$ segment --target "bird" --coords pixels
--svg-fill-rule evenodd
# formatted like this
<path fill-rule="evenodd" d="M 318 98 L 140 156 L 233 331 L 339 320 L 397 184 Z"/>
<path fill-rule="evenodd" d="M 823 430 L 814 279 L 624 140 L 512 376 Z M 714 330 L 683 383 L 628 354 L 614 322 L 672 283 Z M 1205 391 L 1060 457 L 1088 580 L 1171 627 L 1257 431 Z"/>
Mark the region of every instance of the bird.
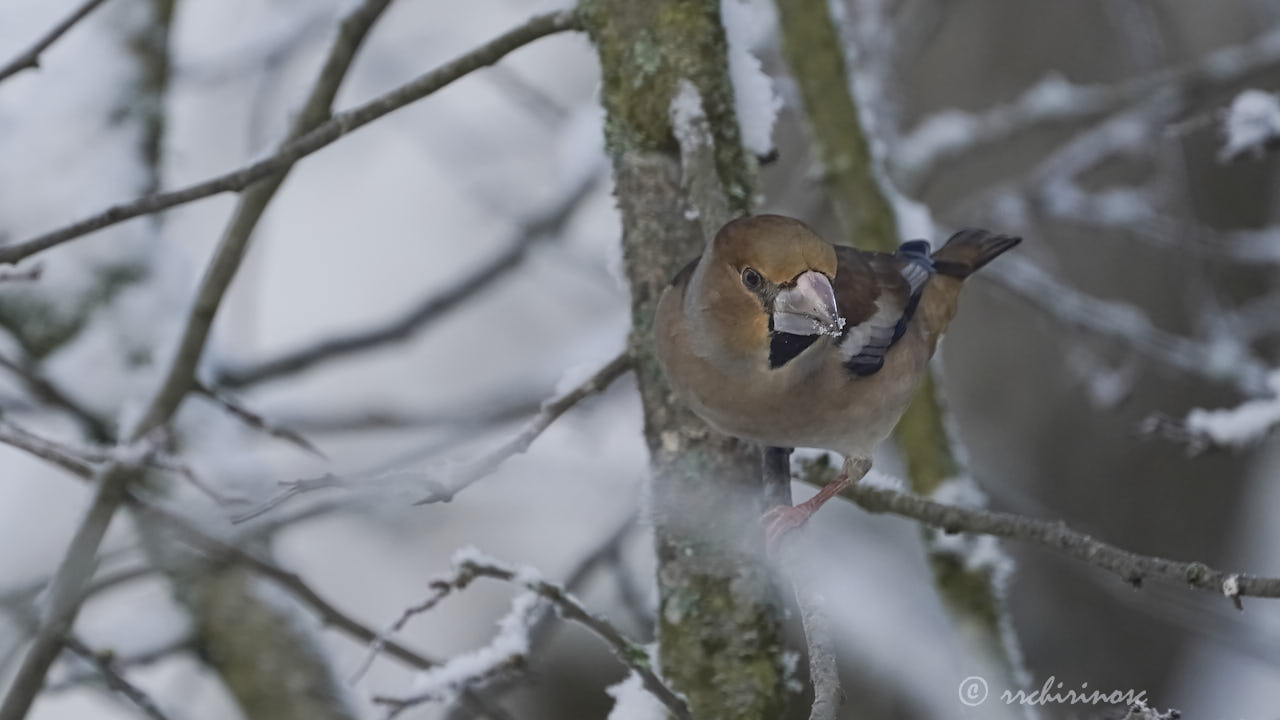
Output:
<path fill-rule="evenodd" d="M 1022 240 L 1018 237 L 976 229 L 959 230 L 934 252 L 926 239 L 904 242 L 891 254 L 830 244 L 802 221 L 782 215 L 762 214 L 730 220 L 708 242 L 703 253 L 680 270 L 658 300 L 653 330 L 658 360 L 674 393 L 697 415 L 718 431 L 772 448 L 808 447 L 834 451 L 846 458 L 842 472 L 812 498 L 796 506 L 775 506 L 762 517 L 770 549 L 787 533 L 804 525 L 820 507 L 867 471 L 875 447 L 889 436 L 925 375 L 938 342 L 956 313 L 959 292 L 965 279 Z"/>

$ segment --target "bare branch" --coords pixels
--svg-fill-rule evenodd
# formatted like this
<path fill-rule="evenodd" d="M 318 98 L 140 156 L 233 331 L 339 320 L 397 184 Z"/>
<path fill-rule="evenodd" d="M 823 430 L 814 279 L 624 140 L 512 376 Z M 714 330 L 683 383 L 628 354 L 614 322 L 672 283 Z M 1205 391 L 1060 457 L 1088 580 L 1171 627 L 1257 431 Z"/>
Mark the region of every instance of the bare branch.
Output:
<path fill-rule="evenodd" d="M 268 435 L 288 442 L 324 460 L 329 459 L 322 451 L 303 435 L 292 429 L 275 424 L 259 414 L 249 409 L 225 393 L 209 387 L 195 380 L 191 389 L 216 404 L 249 427 Z"/>
<path fill-rule="evenodd" d="M 79 423 L 84 431 L 96 442 L 112 442 L 114 433 L 106 422 L 74 400 L 55 384 L 40 374 L 28 363 L 21 363 L 0 355 L 0 366 L 15 375 L 27 388 L 35 396 L 46 403 L 64 411 Z"/>
<path fill-rule="evenodd" d="M 562 618 L 583 626 L 605 642 L 624 665 L 641 677 L 646 689 L 679 720 L 692 720 L 686 705 L 653 670 L 648 651 L 642 646 L 627 638 L 603 617 L 594 614 L 561 586 L 542 580 L 532 569 L 509 566 L 468 548 L 455 554 L 451 573 L 430 583 L 432 594 L 422 602 L 405 610 L 388 632 L 397 632 L 413 617 L 434 608 L 444 598 L 469 586 L 475 579 L 485 577 L 516 584 L 537 595 L 554 605 Z M 401 708 L 415 703 L 435 699 L 434 693 L 410 698 L 375 697 L 375 701 Z M 375 654 L 381 646 L 376 643 L 371 650 Z"/>
<path fill-rule="evenodd" d="M 573 190 L 550 211 L 523 224 L 507 248 L 443 291 L 429 294 L 400 316 L 381 326 L 357 331 L 323 340 L 313 345 L 285 352 L 274 358 L 252 366 L 222 372 L 217 379 L 216 385 L 232 388 L 240 388 L 305 371 L 318 364 L 379 348 L 387 344 L 404 341 L 491 287 L 521 265 L 533 245 L 540 240 L 552 237 L 569 221 L 596 184 L 596 179 L 592 177 Z"/>
<path fill-rule="evenodd" d="M 498 466 L 511 457 L 525 452 L 540 435 L 556 420 L 579 402 L 608 388 L 614 380 L 633 368 L 633 362 L 630 354 L 624 351 L 576 388 L 546 403 L 538 414 L 515 436 L 493 451 L 473 461 L 466 467 L 446 478 L 433 482 L 430 494 L 414 503 L 418 505 L 450 500 L 457 493 L 496 470 Z"/>
<path fill-rule="evenodd" d="M 123 670 L 148 666 L 163 661 L 176 655 L 196 650 L 196 644 L 191 637 L 181 637 L 140 653 L 118 656 L 113 653 L 99 651 L 94 653 L 97 659 L 118 675 Z M 104 674 L 100 669 L 100 663 L 89 660 L 93 667 L 85 672 L 72 674 L 46 686 L 44 692 L 53 693 L 71 690 L 103 678 Z M 75 651 L 69 644 L 68 649 Z"/>
<path fill-rule="evenodd" d="M 175 354 L 165 378 L 133 432 L 136 437 L 166 423 L 195 384 L 195 373 L 214 319 L 226 291 L 240 266 L 256 225 L 293 165 L 289 162 L 242 194 L 202 279 Z M 313 130 L 330 118 L 332 103 L 360 46 L 390 0 L 366 0 L 343 19 L 325 64 L 288 133 L 284 146 Z"/>
<path fill-rule="evenodd" d="M 525 452 L 539 435 L 557 419 L 580 401 L 603 390 L 632 367 L 630 356 L 625 352 L 612 360 L 577 388 L 559 397 L 546 401 L 537 415 L 515 436 L 494 450 L 438 478 L 429 472 L 396 468 L 382 472 L 360 474 L 350 477 L 340 477 L 331 473 L 282 483 L 284 489 L 264 502 L 234 517 L 233 522 L 240 523 L 256 518 L 276 508 L 295 497 L 316 490 L 334 488 L 349 488 L 356 480 L 391 481 L 407 480 L 429 486 L 430 494 L 414 504 L 427 504 L 449 500 L 458 492 L 490 474 L 504 461 L 517 454 Z"/>
<path fill-rule="evenodd" d="M 507 54 L 539 38 L 578 27 L 578 20 L 572 12 L 557 12 L 537 16 L 480 47 L 398 88 L 353 109 L 339 113 L 283 145 L 276 154 L 239 169 L 181 189 L 145 196 L 134 201 L 116 205 L 92 216 L 17 244 L 0 247 L 0 264 L 14 264 L 25 258 L 86 234 L 138 217 L 154 213 L 217 194 L 244 190 L 255 183 L 287 170 L 300 159 L 317 151 L 362 126 L 431 94 L 463 76 L 500 60 Z"/>
<path fill-rule="evenodd" d="M 890 514 L 914 520 L 947 533 L 972 533 L 996 536 L 1038 544 L 1116 575 L 1130 584 L 1139 585 L 1149 579 L 1157 580 L 1222 594 L 1234 600 L 1246 596 L 1280 598 L 1280 579 L 1217 570 L 1199 562 L 1185 562 L 1134 553 L 1109 544 L 1070 528 L 1065 523 L 1041 520 L 1015 514 L 942 504 L 921 496 L 857 483 L 841 494 L 869 512 Z M 834 471 L 818 463 L 808 464 L 801 477 L 805 482 L 822 486 Z"/>
<path fill-rule="evenodd" d="M 168 718 L 145 692 L 128 681 L 116 668 L 109 655 L 96 652 L 73 635 L 65 639 L 66 648 L 94 667 L 109 688 L 123 696 L 140 710 L 144 714 L 152 720 L 168 720 Z"/>
<path fill-rule="evenodd" d="M 43 269 L 41 265 L 36 264 L 27 269 L 19 271 L 0 271 L 0 283 L 13 282 L 33 282 L 37 281 L 42 277 Z M 4 238 L 0 234 L 0 243 Z"/>
<path fill-rule="evenodd" d="M 845 696 L 840 683 L 836 651 L 826 608 L 826 601 L 822 596 L 801 588 L 797 583 L 795 594 L 801 617 L 807 645 L 809 670 L 814 697 L 809 716 L 809 720 L 836 720 Z"/>
<path fill-rule="evenodd" d="M 118 506 L 125 498 L 128 484 L 137 474 L 137 465 L 116 460 L 93 474 L 96 486 L 93 501 L 78 528 L 51 584 L 46 615 L 0 707 L 0 720 L 23 720 L 44 683 L 45 676 L 61 649 L 81 605 L 82 590 L 92 575 L 97 563 L 97 550 Z"/>
<path fill-rule="evenodd" d="M 1248 395 L 1265 390 L 1271 369 L 1241 348 L 1238 353 L 1223 351 L 1228 349 L 1165 332 L 1154 326 L 1142 310 L 1129 304 L 1095 298 L 1058 281 L 1029 261 L 1011 256 L 1006 262 L 992 266 L 984 276 L 1066 326 L 1103 337 L 1126 346 L 1150 360 L 1180 372 L 1218 382 L 1229 382 Z"/>
<path fill-rule="evenodd" d="M 25 70 L 38 68 L 41 54 L 99 6 L 103 4 L 106 0 L 87 0 L 69 15 L 51 29 L 28 49 L 20 54 L 0 69 L 0 83 L 9 77 Z"/>

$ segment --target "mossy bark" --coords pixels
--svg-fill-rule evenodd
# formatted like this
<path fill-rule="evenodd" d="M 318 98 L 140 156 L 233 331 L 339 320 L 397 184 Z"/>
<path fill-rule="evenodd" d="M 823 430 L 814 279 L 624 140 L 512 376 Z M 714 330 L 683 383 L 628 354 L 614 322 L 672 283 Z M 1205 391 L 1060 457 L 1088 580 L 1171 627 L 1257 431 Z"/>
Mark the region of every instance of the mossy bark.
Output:
<path fill-rule="evenodd" d="M 874 162 L 846 69 L 846 57 L 827 0 L 777 0 L 784 52 L 798 87 L 835 211 L 850 243 L 863 249 L 892 252 L 900 242 L 895 213 L 876 176 Z M 958 555 L 937 548 L 932 531 L 924 531 L 936 588 L 966 638 L 971 639 L 981 654 L 1006 673 L 1011 684 L 1023 675 L 1017 643 L 1009 625 L 1003 596 L 989 568 L 969 569 Z M 946 429 L 945 410 L 936 380 L 931 374 L 925 380 L 893 433 L 895 441 L 905 461 L 912 490 L 925 496 L 934 492 L 944 481 L 961 475 L 964 469 Z"/>
<path fill-rule="evenodd" d="M 579 9 L 598 51 L 602 67 L 607 147 L 613 163 L 617 198 L 622 215 L 625 264 L 632 292 L 633 328 L 630 341 L 645 413 L 645 434 L 652 456 L 652 503 L 658 559 L 660 661 L 663 675 L 686 698 L 695 719 L 774 720 L 785 713 L 782 622 L 778 594 L 765 564 L 758 518 L 763 508 L 758 448 L 713 432 L 677 400 L 666 383 L 654 353 L 651 331 L 655 305 L 677 270 L 701 252 L 707 238 L 704 228 L 750 210 L 755 166 L 742 147 L 727 70 L 726 43 L 715 0 L 585 0 Z M 701 99 L 710 151 L 683 154 L 671 127 L 669 108 L 682 80 L 692 85 Z"/>

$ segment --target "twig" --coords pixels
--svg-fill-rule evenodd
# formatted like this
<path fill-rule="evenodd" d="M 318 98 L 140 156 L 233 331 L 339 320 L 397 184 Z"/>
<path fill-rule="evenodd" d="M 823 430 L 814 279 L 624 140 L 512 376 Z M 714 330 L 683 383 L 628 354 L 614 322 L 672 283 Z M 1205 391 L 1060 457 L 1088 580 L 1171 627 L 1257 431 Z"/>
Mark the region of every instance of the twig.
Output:
<path fill-rule="evenodd" d="M 196 650 L 196 643 L 191 637 L 181 637 L 176 640 L 139 653 L 122 656 L 96 651 L 95 656 L 105 663 L 117 674 L 126 669 L 144 667 L 160 662 L 175 655 Z M 104 674 L 99 669 L 99 664 L 89 660 L 94 668 L 85 672 L 68 676 L 45 686 L 45 693 L 55 693 L 74 689 L 98 679 Z M 69 645 L 67 649 L 75 649 Z"/>
<path fill-rule="evenodd" d="M 1067 326 L 1123 344 L 1149 360 L 1181 372 L 1214 381 L 1230 383 L 1245 393 L 1257 393 L 1266 387 L 1271 369 L 1249 354 L 1227 353 L 1209 344 L 1166 332 L 1154 326 L 1144 312 L 1129 304 L 1096 298 L 1060 282 L 1032 263 L 1021 258 L 1009 257 L 1006 261 L 987 269 L 987 276 L 999 287 L 1027 301 L 1033 307 Z"/>
<path fill-rule="evenodd" d="M 88 0 L 51 29 L 28 49 L 20 54 L 0 69 L 0 82 L 11 76 L 28 69 L 34 69 L 39 67 L 41 54 L 73 27 L 104 2 L 106 0 Z"/>
<path fill-rule="evenodd" d="M 826 608 L 825 598 L 802 587 L 797 583 L 795 587 L 795 595 L 801 618 L 807 646 L 809 671 L 814 697 L 808 720 L 835 720 L 845 696 L 840 683 L 836 651 Z"/>
<path fill-rule="evenodd" d="M 131 447 L 96 472 L 97 484 L 91 508 L 80 526 L 51 585 L 49 611 L 0 708 L 0 720 L 23 720 L 69 632 L 82 601 L 81 590 L 95 568 L 98 547 L 117 509 L 129 498 L 128 487 L 140 473 L 139 459 L 150 459 L 149 443 L 140 442 L 168 422 L 189 390 L 212 323 L 225 291 L 238 268 L 253 227 L 278 184 L 268 183 L 243 196 L 197 292 L 195 305 L 188 318 L 176 354 L 139 423 L 126 433 Z M 389 0 L 367 0 L 349 13 L 340 26 L 338 37 L 304 107 L 291 130 L 291 137 L 302 134 L 328 117 L 330 105 L 359 45 Z"/>
<path fill-rule="evenodd" d="M 168 718 L 145 692 L 128 681 L 116 668 L 114 663 L 107 656 L 94 651 L 74 636 L 68 636 L 64 643 L 67 649 L 94 667 L 109 688 L 123 696 L 136 706 L 145 715 L 153 720 L 168 720 Z"/>
<path fill-rule="evenodd" d="M 133 463 L 113 462 L 94 473 L 96 487 L 93 501 L 78 528 L 51 583 L 47 613 L 0 707 L 0 720 L 23 720 L 42 686 L 48 670 L 59 653 L 81 605 L 82 589 L 92 575 L 97 563 L 97 550 L 116 510 L 125 497 L 128 484 L 138 472 Z"/>
<path fill-rule="evenodd" d="M 150 431 L 168 421 L 195 384 L 195 373 L 213 322 L 226 290 L 239 269 L 256 225 L 292 166 L 287 163 L 242 194 L 202 279 L 175 354 L 163 381 L 133 432 L 135 437 Z M 313 130 L 330 118 L 332 103 L 360 46 L 390 0 L 365 0 L 343 19 L 324 66 L 312 87 L 307 99 L 290 128 L 282 148 Z"/>
<path fill-rule="evenodd" d="M 493 451 L 468 463 L 445 478 L 439 478 L 427 473 L 396 468 L 387 471 L 340 477 L 331 473 L 282 483 L 284 489 L 260 504 L 235 516 L 232 521 L 238 524 L 258 517 L 278 507 L 295 497 L 315 490 L 347 486 L 358 479 L 393 480 L 409 477 L 430 487 L 432 493 L 414 504 L 424 504 L 446 501 L 458 492 L 491 473 L 505 460 L 517 454 L 525 452 L 535 439 L 560 416 L 580 401 L 607 388 L 612 382 L 633 367 L 629 355 L 623 352 L 580 386 L 560 397 L 545 402 L 539 412 L 520 433 Z"/>
<path fill-rule="evenodd" d="M 42 277 L 43 269 L 41 265 L 37 264 L 25 270 L 17 271 L 0 271 L 0 283 L 13 282 L 33 282 L 37 281 Z M 4 238 L 0 236 L 0 242 Z"/>
<path fill-rule="evenodd" d="M 97 442 L 110 442 L 114 439 L 112 430 L 106 422 L 72 399 L 55 384 L 40 374 L 29 363 L 19 362 L 0 355 L 0 366 L 12 373 L 24 384 L 31 393 L 41 400 L 65 412 L 78 422 L 86 433 Z"/>
<path fill-rule="evenodd" d="M 248 367 L 227 370 L 219 375 L 216 384 L 227 388 L 241 388 L 305 371 L 318 364 L 379 348 L 387 344 L 404 341 L 494 285 L 520 266 L 528 254 L 529 249 L 539 240 L 551 237 L 565 225 L 588 196 L 596 183 L 594 176 L 574 189 L 550 211 L 523 224 L 504 250 L 443 291 L 426 296 L 398 317 L 380 326 L 325 339 L 312 345 L 283 353 L 276 357 Z"/>
<path fill-rule="evenodd" d="M 244 406 L 224 392 L 218 391 L 194 380 L 192 390 L 216 404 L 249 427 L 276 438 L 284 440 L 324 460 L 329 460 L 323 452 L 302 434 L 292 429 L 278 425 Z"/>
<path fill-rule="evenodd" d="M 555 606 L 562 618 L 580 624 L 606 643 L 623 664 L 642 678 L 645 688 L 657 698 L 679 720 L 691 720 L 691 716 L 685 704 L 652 669 L 647 649 L 627 638 L 608 621 L 592 613 L 578 600 L 560 586 L 541 579 L 530 569 L 509 566 L 470 550 L 463 550 L 455 554 L 452 572 L 445 577 L 431 582 L 432 594 L 422 602 L 405 610 L 389 631 L 397 632 L 413 617 L 431 609 L 446 597 L 469 586 L 477 578 L 486 577 L 516 584 L 538 595 Z M 374 698 L 386 704 L 402 704 L 406 699 Z M 372 650 L 375 654 L 380 646 L 375 645 Z"/>
<path fill-rule="evenodd" d="M 1175 584 L 1184 583 L 1193 588 L 1222 594 L 1228 598 L 1245 596 L 1280 598 L 1280 579 L 1219 571 L 1199 562 L 1185 562 L 1135 553 L 1109 544 L 1069 527 L 1062 521 L 1052 522 L 1009 513 L 943 504 L 918 495 L 857 483 L 841 494 L 869 512 L 897 515 L 949 533 L 974 533 L 1008 538 L 1038 544 L 1116 575 L 1130 584 L 1139 585 L 1150 578 Z M 833 470 L 811 463 L 802 475 L 805 482 L 822 486 Z"/>
<path fill-rule="evenodd" d="M 1230 86 L 1263 69 L 1280 63 L 1280 32 L 1272 31 L 1241 44 L 1214 51 L 1181 67 L 1163 70 L 1115 85 L 1079 85 L 1057 76 L 1051 76 L 1032 86 L 1014 101 L 993 107 L 978 115 L 953 110 L 925 118 L 901 143 L 903 151 L 896 155 L 908 189 L 918 188 L 933 172 L 941 162 L 1010 138 L 1031 128 L 1121 111 L 1128 105 L 1142 102 L 1158 93 L 1176 93 L 1188 97 L 1212 88 Z"/>
<path fill-rule="evenodd" d="M 398 88 L 353 109 L 336 114 L 307 133 L 286 143 L 272 156 L 228 173 L 176 190 L 145 196 L 134 201 L 116 205 L 87 218 L 16 244 L 0 247 L 0 264 L 14 264 L 25 258 L 78 237 L 137 217 L 154 213 L 217 194 L 242 190 L 257 182 L 286 170 L 299 160 L 317 151 L 356 129 L 422 98 L 474 71 L 496 62 L 510 52 L 544 36 L 577 28 L 580 23 L 573 12 L 556 12 L 537 16 L 480 47 Z"/>
<path fill-rule="evenodd" d="M 540 435 L 556 420 L 579 402 L 608 388 L 614 380 L 633 368 L 632 357 L 625 350 L 576 388 L 546 403 L 540 412 L 517 435 L 486 455 L 476 459 L 460 470 L 446 478 L 433 481 L 430 494 L 414 503 L 418 505 L 449 501 L 458 492 L 490 474 L 500 465 L 512 456 L 525 452 Z"/>

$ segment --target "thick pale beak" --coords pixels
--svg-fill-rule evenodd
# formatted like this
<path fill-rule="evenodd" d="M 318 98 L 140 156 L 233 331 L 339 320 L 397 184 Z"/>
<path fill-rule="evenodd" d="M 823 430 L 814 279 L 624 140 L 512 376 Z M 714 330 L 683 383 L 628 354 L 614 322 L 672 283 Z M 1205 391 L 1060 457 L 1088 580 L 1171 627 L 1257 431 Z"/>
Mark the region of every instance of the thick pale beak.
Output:
<path fill-rule="evenodd" d="M 783 290 L 775 297 L 773 317 L 775 331 L 801 335 L 824 334 L 838 336 L 845 324 L 845 320 L 839 315 L 832 286 L 827 277 L 815 271 L 807 271 L 798 277 L 794 286 Z"/>

